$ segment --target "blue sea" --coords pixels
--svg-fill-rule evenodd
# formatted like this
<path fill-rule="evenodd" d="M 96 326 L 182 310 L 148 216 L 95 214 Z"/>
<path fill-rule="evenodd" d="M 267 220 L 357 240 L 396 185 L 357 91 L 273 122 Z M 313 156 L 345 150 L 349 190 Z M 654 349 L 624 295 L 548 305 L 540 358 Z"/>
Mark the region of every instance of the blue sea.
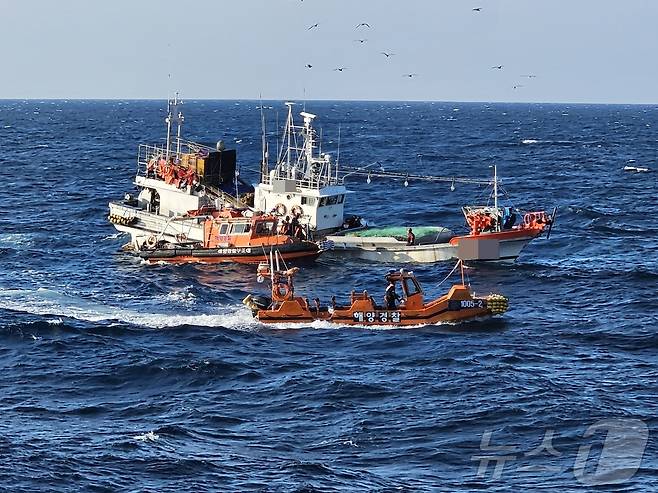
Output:
<path fill-rule="evenodd" d="M 164 101 L 0 101 L 0 488 L 4 491 L 239 491 L 288 492 L 655 491 L 658 478 L 658 339 L 656 218 L 658 162 L 658 107 L 526 104 L 358 102 L 306 102 L 306 110 L 317 114 L 325 151 L 339 157 L 340 164 L 421 174 L 487 178 L 496 164 L 511 204 L 524 209 L 559 209 L 551 237 L 533 241 L 513 266 L 475 265 L 466 271 L 476 293 L 501 292 L 510 298 L 510 311 L 501 318 L 464 324 L 388 330 L 320 325 L 271 327 L 256 323 L 240 302 L 247 293 L 266 292 L 251 266 L 212 265 L 146 265 L 119 250 L 129 239 L 118 234 L 107 220 L 107 202 L 132 191 L 138 143 L 164 143 Z M 350 175 L 346 210 L 380 225 L 439 225 L 465 232 L 460 206 L 486 200 L 487 191 L 477 186 L 445 183 L 402 182 Z M 261 153 L 258 101 L 185 101 L 184 137 L 212 145 L 220 139 L 237 150 L 241 176 L 254 181 Z M 384 292 L 383 275 L 394 266 L 326 256 L 301 271 L 296 291 L 327 301 L 334 293 L 339 299 L 354 289 Z M 429 297 L 445 292 L 449 284 L 439 285 L 452 264 L 412 266 Z M 271 150 L 286 113 L 282 102 L 268 101 L 265 114 Z M 649 173 L 624 172 L 624 166 L 648 167 Z"/>

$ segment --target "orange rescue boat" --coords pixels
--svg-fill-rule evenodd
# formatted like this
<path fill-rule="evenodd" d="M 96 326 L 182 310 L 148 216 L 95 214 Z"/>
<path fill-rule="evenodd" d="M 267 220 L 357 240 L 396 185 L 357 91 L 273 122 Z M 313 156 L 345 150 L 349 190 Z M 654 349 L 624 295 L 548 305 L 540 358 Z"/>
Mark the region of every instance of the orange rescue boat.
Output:
<path fill-rule="evenodd" d="M 271 297 L 248 295 L 242 302 L 251 309 L 255 318 L 264 323 L 308 323 L 317 320 L 326 321 L 342 325 L 379 326 L 415 326 L 448 322 L 453 323 L 498 315 L 508 310 L 508 299 L 500 294 L 492 294 L 483 297 L 474 295 L 469 286 L 464 283 L 463 274 L 461 284 L 454 284 L 446 294 L 426 303 L 423 291 L 413 272 L 402 269 L 390 272 L 385 277 L 388 285 L 383 305 L 378 305 L 373 297 L 366 291 L 357 293 L 352 290 L 348 305 L 339 305 L 333 296 L 329 306 L 321 306 L 320 300 L 316 298 L 312 305 L 308 298 L 296 296 L 294 290 L 294 275 L 299 271 L 298 267 L 286 270 L 259 270 L 259 276 L 269 275 L 272 284 Z M 396 301 L 395 288 L 399 285 L 403 295 L 399 304 Z"/>
<path fill-rule="evenodd" d="M 191 242 L 182 237 L 175 243 L 159 240 L 155 235 L 149 238 L 136 254 L 151 263 L 159 262 L 178 263 L 200 262 L 205 263 L 223 263 L 230 262 L 252 264 L 267 261 L 269 251 L 276 248 L 284 260 L 314 260 L 323 252 L 319 244 L 296 237 L 282 230 L 277 217 L 269 214 L 254 214 L 247 216 L 240 210 L 224 209 L 219 211 L 210 211 L 203 222 L 204 242 Z M 192 220 L 198 214 L 190 214 L 190 218 L 181 218 L 181 221 Z"/>

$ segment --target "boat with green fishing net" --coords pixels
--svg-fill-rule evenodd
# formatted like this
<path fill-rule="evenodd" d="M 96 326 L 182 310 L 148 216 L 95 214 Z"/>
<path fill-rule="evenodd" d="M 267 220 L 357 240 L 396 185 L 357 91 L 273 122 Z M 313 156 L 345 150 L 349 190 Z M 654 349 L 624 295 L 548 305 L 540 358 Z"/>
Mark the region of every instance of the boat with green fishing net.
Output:
<path fill-rule="evenodd" d="M 431 263 L 457 259 L 464 261 L 488 261 L 508 263 L 514 262 L 529 242 L 545 233 L 548 239 L 555 220 L 557 208 L 550 214 L 543 210 L 523 213 L 518 209 L 499 205 L 498 194 L 499 182 L 495 165 L 492 192 L 490 199 L 494 202 L 475 206 L 466 206 L 461 208 L 470 231 L 466 234 L 454 235 L 449 229 L 438 226 L 386 227 L 347 231 L 327 236 L 324 248 L 335 253 L 371 261 L 394 263 Z"/>
<path fill-rule="evenodd" d="M 450 245 L 449 241 L 454 236 L 451 230 L 438 226 L 416 226 L 412 228 L 404 227 L 370 227 L 366 229 L 328 236 L 326 240 L 333 243 L 333 253 L 345 255 L 372 261 L 399 263 L 429 263 L 449 260 L 457 257 L 457 246 Z M 411 229 L 414 236 L 413 242 L 409 242 L 409 229 Z"/>

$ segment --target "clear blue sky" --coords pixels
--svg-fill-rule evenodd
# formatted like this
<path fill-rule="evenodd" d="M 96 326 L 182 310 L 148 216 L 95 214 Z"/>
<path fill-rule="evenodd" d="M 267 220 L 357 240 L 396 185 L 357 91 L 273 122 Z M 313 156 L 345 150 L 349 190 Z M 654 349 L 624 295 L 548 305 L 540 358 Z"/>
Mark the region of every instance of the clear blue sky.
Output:
<path fill-rule="evenodd" d="M 649 103 L 658 103 L 658 0 L 205 0 L 170 1 L 144 0 L 0 0 L 2 57 L 1 98 L 163 98 L 178 89 L 185 98 L 234 99 L 302 99 L 352 99 Z M 370 23 L 371 28 L 354 26 L 362 22 Z M 387 59 L 381 51 L 396 53 Z M 417 73 L 412 79 L 402 74 Z"/>

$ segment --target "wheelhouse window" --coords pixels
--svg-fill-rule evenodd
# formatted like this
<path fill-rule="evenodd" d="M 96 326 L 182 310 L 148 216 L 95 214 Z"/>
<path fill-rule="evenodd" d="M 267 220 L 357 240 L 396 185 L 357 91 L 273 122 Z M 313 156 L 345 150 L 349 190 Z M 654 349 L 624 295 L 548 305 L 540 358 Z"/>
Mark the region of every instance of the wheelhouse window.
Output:
<path fill-rule="evenodd" d="M 224 223 L 226 224 L 221 224 L 219 230 L 219 235 L 227 235 L 230 227 L 232 225 Z"/>
<path fill-rule="evenodd" d="M 403 282 L 404 282 L 404 290 L 407 296 L 409 296 L 420 292 L 421 290 L 419 285 L 415 279 L 409 278 L 405 278 Z"/>
<path fill-rule="evenodd" d="M 261 221 L 256 223 L 255 229 L 255 233 L 259 235 L 268 235 L 274 232 L 274 221 Z"/>
<path fill-rule="evenodd" d="M 301 198 L 301 204 L 304 205 L 314 205 L 316 201 L 315 197 L 311 197 L 303 196 Z"/>
<path fill-rule="evenodd" d="M 234 223 L 233 226 L 232 234 L 242 234 L 246 233 L 250 231 L 250 224 L 248 223 Z"/>

